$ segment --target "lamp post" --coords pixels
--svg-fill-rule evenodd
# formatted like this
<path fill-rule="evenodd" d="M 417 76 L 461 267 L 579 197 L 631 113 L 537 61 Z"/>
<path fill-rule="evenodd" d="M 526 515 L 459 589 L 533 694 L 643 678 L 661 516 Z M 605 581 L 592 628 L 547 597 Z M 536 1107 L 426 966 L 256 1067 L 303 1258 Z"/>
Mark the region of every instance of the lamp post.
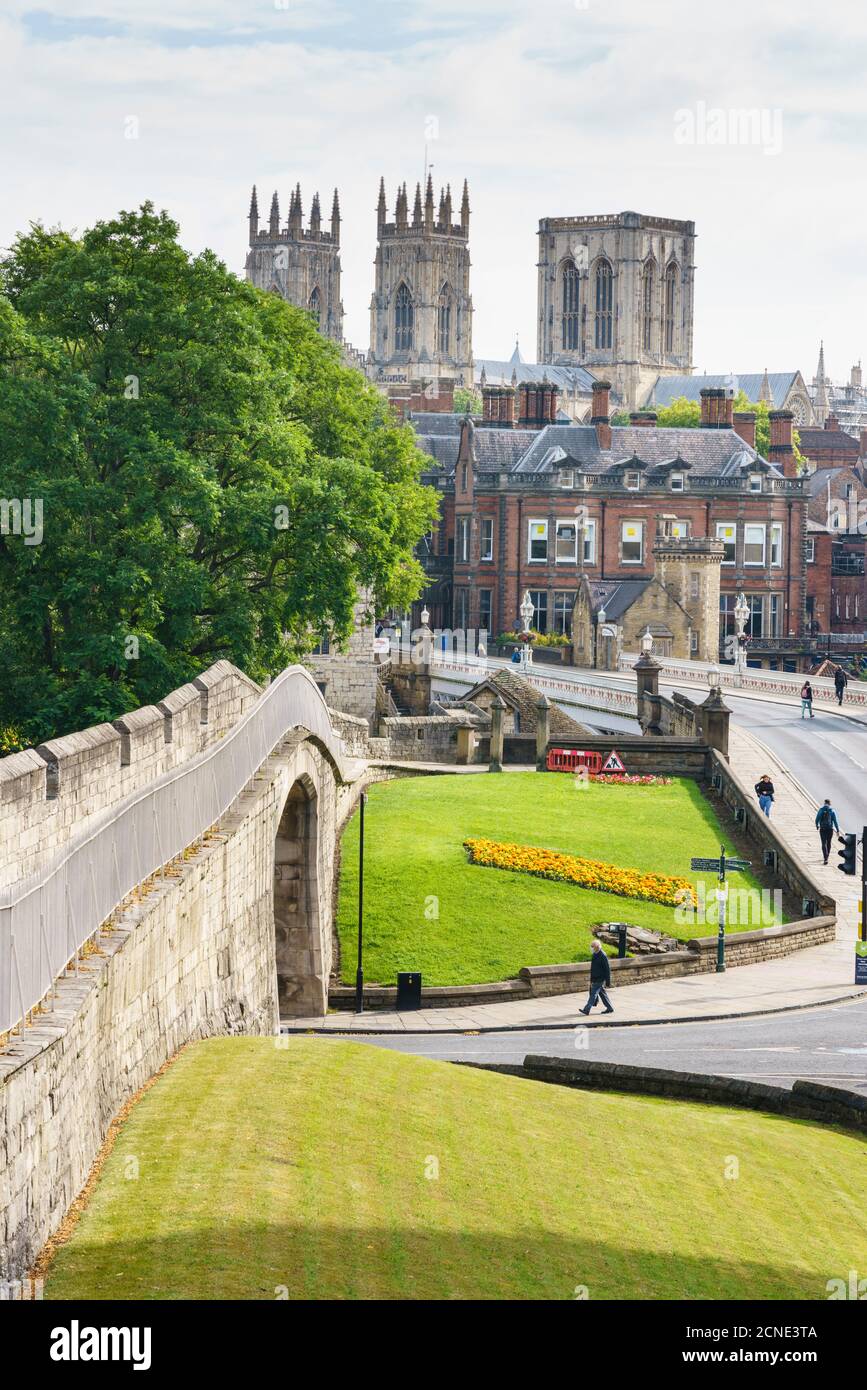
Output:
<path fill-rule="evenodd" d="M 737 627 L 737 641 L 738 647 L 737 654 L 736 675 L 735 679 L 737 686 L 741 684 L 746 664 L 744 629 L 750 614 L 750 608 L 742 591 L 737 598 L 734 610 L 734 615 Z"/>
<path fill-rule="evenodd" d="M 528 589 L 524 595 L 519 611 L 522 623 L 522 630 L 523 638 L 521 652 L 521 667 L 525 672 L 532 664 L 532 648 L 530 638 L 530 625 L 534 612 L 534 607 Z"/>
<path fill-rule="evenodd" d="M 711 691 L 719 689 L 721 682 L 721 674 L 719 668 L 712 664 L 707 672 L 707 682 Z"/>
<path fill-rule="evenodd" d="M 358 907 L 357 958 L 356 987 L 356 1001 L 355 1012 L 359 1014 L 363 1012 L 363 884 L 364 874 L 364 817 L 367 793 L 362 791 L 360 799 L 359 858 Z"/>
<path fill-rule="evenodd" d="M 596 615 L 596 663 L 597 670 L 601 665 L 600 657 L 603 629 L 607 616 L 604 603 L 601 603 Z M 606 654 L 605 669 L 607 669 L 607 647 Z"/>
<path fill-rule="evenodd" d="M 648 625 L 640 640 L 641 652 L 644 657 L 650 657 L 653 645 L 653 637 Z"/>

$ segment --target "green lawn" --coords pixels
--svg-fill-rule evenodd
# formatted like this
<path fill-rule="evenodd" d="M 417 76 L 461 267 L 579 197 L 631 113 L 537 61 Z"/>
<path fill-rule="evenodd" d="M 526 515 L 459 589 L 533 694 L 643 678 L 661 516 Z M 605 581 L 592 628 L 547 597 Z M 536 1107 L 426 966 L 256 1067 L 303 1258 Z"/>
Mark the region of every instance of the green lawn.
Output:
<path fill-rule="evenodd" d="M 830 1128 L 739 1110 L 623 1095 L 573 1091 L 388 1052 L 361 1044 L 298 1037 L 281 1050 L 274 1039 L 225 1038 L 191 1046 L 132 1110 L 70 1243 L 61 1248 L 45 1282 L 48 1299 L 391 1299 L 572 1299 L 583 1285 L 591 1299 L 825 1299 L 827 1280 L 864 1267 L 867 1231 L 861 1174 L 864 1140 Z M 737 1179 L 723 1176 L 733 1157 L 740 1167 Z"/>
<path fill-rule="evenodd" d="M 620 897 L 467 863 L 463 839 L 478 836 L 560 850 L 640 869 L 654 869 L 716 886 L 711 876 L 689 873 L 690 856 L 717 856 L 721 842 L 734 848 L 695 783 L 684 778 L 666 786 L 577 786 L 569 775 L 528 773 L 493 775 L 447 775 L 396 780 L 371 787 L 365 825 L 365 980 L 393 984 L 397 970 L 420 970 L 427 985 L 488 982 L 514 977 L 523 966 L 581 961 L 589 956 L 594 922 L 623 920 L 686 939 L 716 933 L 716 922 L 678 923 L 673 907 Z M 357 925 L 358 815 L 344 831 L 337 921 L 343 981 L 354 982 Z M 732 888 L 756 889 L 755 878 L 733 874 Z M 753 912 L 739 929 L 773 924 Z"/>

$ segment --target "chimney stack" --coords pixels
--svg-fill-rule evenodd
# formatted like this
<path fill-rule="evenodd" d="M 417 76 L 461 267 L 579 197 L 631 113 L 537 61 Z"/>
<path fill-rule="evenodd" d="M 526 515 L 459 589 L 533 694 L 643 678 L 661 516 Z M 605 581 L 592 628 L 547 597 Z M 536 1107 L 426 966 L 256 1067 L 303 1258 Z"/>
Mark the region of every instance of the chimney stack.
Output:
<path fill-rule="evenodd" d="M 515 391 L 513 387 L 497 385 L 492 386 L 484 385 L 482 389 L 483 409 L 483 426 L 490 428 L 513 429 L 515 424 Z"/>
<path fill-rule="evenodd" d="M 606 451 L 611 448 L 612 436 L 610 422 L 610 409 L 609 402 L 611 386 L 610 382 L 603 380 L 594 380 L 592 392 L 591 423 L 595 427 L 598 445 L 600 449 Z"/>
<path fill-rule="evenodd" d="M 635 411 L 630 413 L 629 417 L 631 426 L 637 428 L 653 428 L 657 426 L 658 417 L 656 412 L 646 411 Z"/>
<path fill-rule="evenodd" d="M 831 431 L 839 431 L 839 421 L 834 413 L 829 413 L 824 423 L 824 429 Z"/>
<path fill-rule="evenodd" d="M 733 427 L 735 431 L 748 446 L 755 448 L 756 434 L 756 413 L 751 411 L 741 411 L 733 413 Z"/>
<path fill-rule="evenodd" d="M 529 429 L 542 429 L 556 419 L 556 400 L 559 388 L 547 382 L 538 384 L 524 381 L 518 386 L 518 427 Z"/>
<path fill-rule="evenodd" d="M 787 410 L 769 411 L 770 436 L 769 461 L 776 465 L 786 477 L 796 478 L 797 474 L 792 437 L 794 413 Z"/>

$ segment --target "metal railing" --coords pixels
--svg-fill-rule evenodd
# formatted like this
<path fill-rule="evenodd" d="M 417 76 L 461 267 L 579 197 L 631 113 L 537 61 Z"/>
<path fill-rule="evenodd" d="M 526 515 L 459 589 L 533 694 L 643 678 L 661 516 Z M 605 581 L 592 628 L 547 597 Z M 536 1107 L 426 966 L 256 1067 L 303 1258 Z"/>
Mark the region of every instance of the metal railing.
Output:
<path fill-rule="evenodd" d="M 50 863 L 0 896 L 0 1035 L 15 1027 L 46 997 L 54 982 L 128 895 L 190 846 L 223 816 L 247 783 L 288 732 L 301 726 L 324 743 L 339 766 L 343 755 L 342 742 L 333 730 L 325 701 L 309 673 L 299 666 L 283 670 L 233 728 L 214 745 L 109 809 L 87 830 L 71 840 Z"/>

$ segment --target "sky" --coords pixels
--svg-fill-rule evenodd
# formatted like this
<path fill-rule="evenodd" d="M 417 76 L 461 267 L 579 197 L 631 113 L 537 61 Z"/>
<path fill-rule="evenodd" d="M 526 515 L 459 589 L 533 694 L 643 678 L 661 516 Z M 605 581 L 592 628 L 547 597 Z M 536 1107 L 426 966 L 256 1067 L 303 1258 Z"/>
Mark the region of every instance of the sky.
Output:
<path fill-rule="evenodd" d="M 811 379 L 823 337 L 827 371 L 838 382 L 865 355 L 865 278 L 867 9 L 851 0 L 742 0 L 639 3 L 635 0 L 182 0 L 72 0 L 35 9 L 24 0 L 4 0 L 0 17 L 0 247 L 32 221 L 78 230 L 149 199 L 175 216 L 189 251 L 212 247 L 232 270 L 243 274 L 250 188 L 256 182 L 263 217 L 276 187 L 285 218 L 290 188 L 300 180 L 305 216 L 317 188 L 327 215 L 334 186 L 340 190 L 345 335 L 356 347 L 368 347 L 379 178 L 385 175 L 390 218 L 399 181 L 413 188 L 429 159 L 435 183 L 470 184 L 474 355 L 508 357 L 518 336 L 525 360 L 535 360 L 537 228 L 540 217 L 633 211 L 696 222 L 695 369 L 715 372 L 801 369 Z"/>

